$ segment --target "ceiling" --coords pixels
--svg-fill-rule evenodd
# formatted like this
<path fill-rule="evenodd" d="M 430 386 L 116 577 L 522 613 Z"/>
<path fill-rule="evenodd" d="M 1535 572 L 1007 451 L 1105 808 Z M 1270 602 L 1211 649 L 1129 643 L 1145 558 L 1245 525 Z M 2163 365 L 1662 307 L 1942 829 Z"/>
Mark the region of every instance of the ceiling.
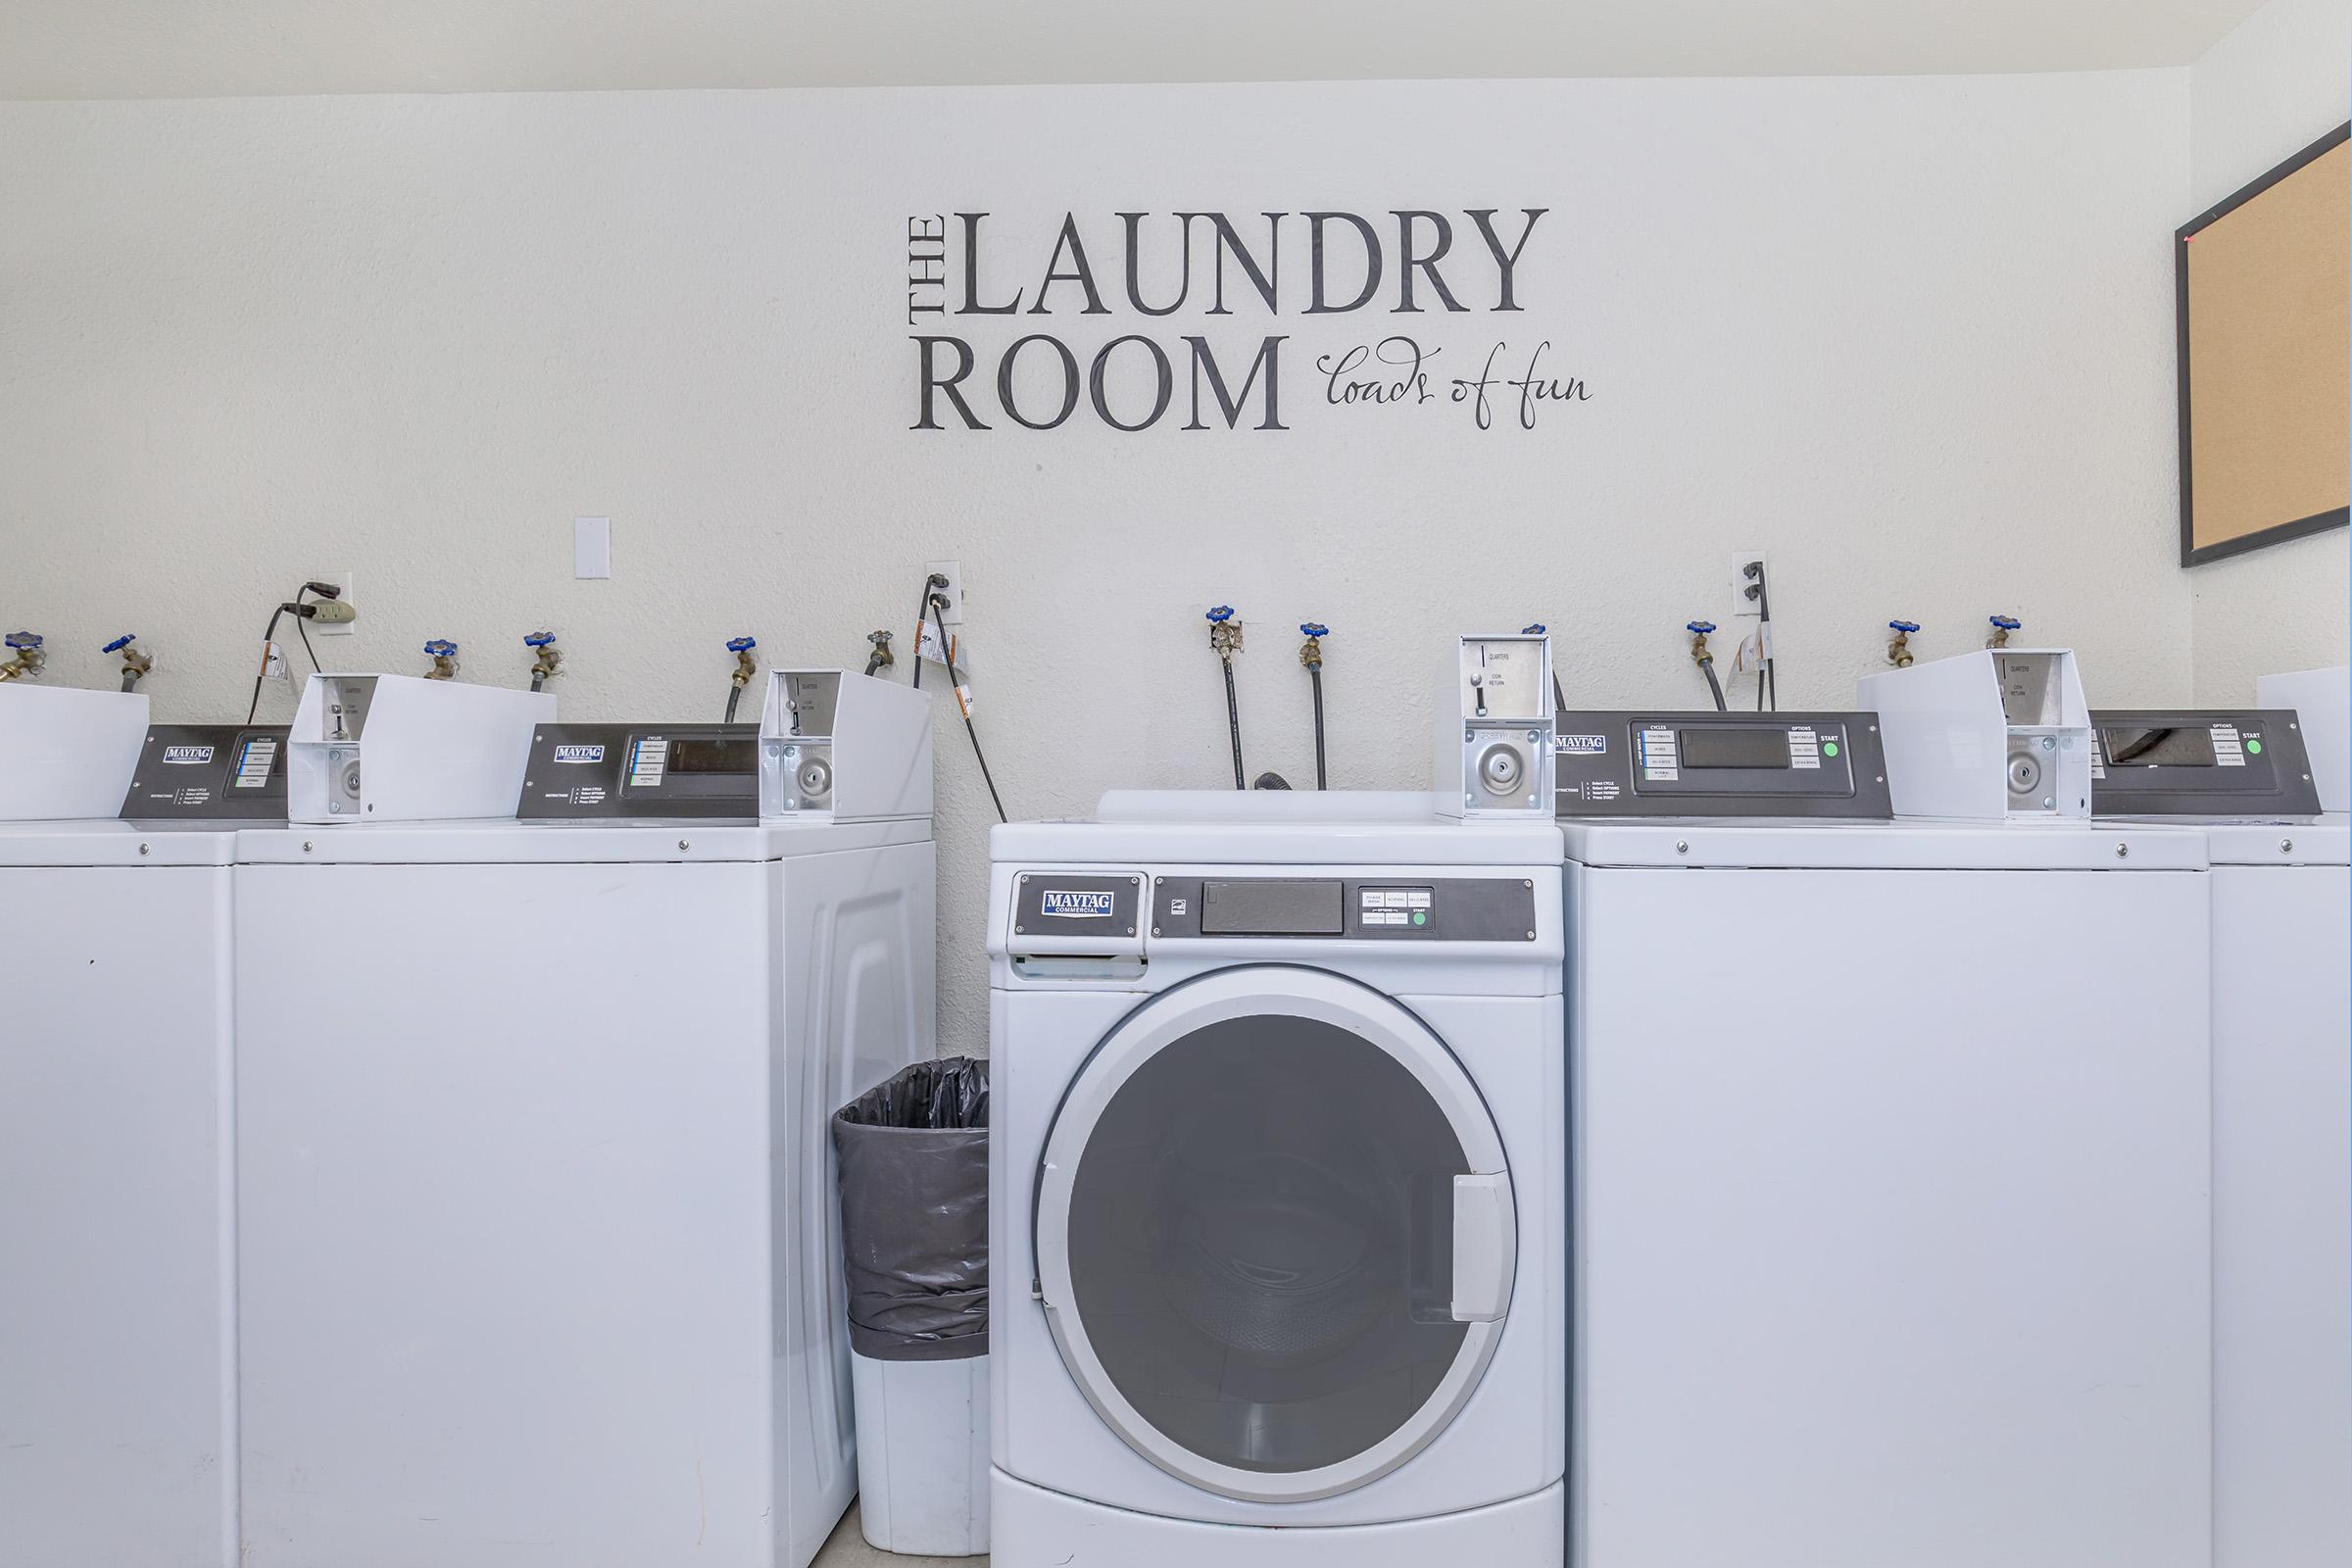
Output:
<path fill-rule="evenodd" d="M 2260 0 L 0 0 L 0 98 L 162 98 L 336 93 L 1310 79 L 2035 72 L 2186 65 L 2258 7 Z"/>

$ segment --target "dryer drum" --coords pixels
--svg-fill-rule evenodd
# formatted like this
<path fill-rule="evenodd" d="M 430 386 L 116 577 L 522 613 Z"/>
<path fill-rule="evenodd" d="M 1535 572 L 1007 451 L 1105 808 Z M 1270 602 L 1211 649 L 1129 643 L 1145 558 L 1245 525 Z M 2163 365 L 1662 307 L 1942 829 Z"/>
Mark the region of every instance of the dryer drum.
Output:
<path fill-rule="evenodd" d="M 1351 1344 L 1378 1323 L 1388 1305 L 1391 1247 L 1371 1208 L 1365 1181 L 1290 1152 L 1267 1152 L 1227 1166 L 1209 1179 L 1198 1173 L 1168 1184 L 1163 1229 L 1176 1245 L 1166 1250 L 1162 1285 L 1169 1302 L 1188 1323 L 1227 1349 L 1278 1366 L 1320 1360 Z"/>

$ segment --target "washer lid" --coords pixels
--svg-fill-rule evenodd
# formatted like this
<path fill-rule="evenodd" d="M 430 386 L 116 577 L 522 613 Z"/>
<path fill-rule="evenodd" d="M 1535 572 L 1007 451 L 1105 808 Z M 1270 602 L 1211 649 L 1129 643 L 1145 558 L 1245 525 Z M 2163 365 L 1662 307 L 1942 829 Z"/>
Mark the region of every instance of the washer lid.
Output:
<path fill-rule="evenodd" d="M 164 825 L 106 820 L 28 824 L 0 824 L 0 867 L 191 866 L 227 866 L 233 862 L 237 831 L 233 824 Z"/>
<path fill-rule="evenodd" d="M 239 864 L 460 864 L 760 861 L 931 841 L 928 819 L 846 824 L 812 820 L 779 825 L 686 820 L 602 824 L 518 823 L 509 819 L 459 822 L 308 825 L 244 831 L 236 836 Z"/>
<path fill-rule="evenodd" d="M 2013 870 L 2198 870 L 2207 866 L 2204 834 L 2198 829 L 2160 825 L 2073 822 L 1850 822 L 1832 825 L 1720 820 L 1593 822 L 1570 820 L 1560 823 L 1568 860 L 1590 866 L 1659 867 Z"/>
<path fill-rule="evenodd" d="M 2343 866 L 2352 863 L 2352 818 L 2343 813 L 2332 813 L 2293 821 L 2214 823 L 2204 829 L 2213 865 L 2249 866 L 2299 865 Z"/>
<path fill-rule="evenodd" d="M 1512 1186 L 1499 1136 L 1478 1091 L 1445 1044 L 1415 1015 L 1373 989 L 1326 971 L 1266 963 L 1216 971 L 1149 999 L 1105 1036 L 1069 1086 L 1044 1147 L 1034 1216 L 1039 1294 L 1065 1367 L 1099 1415 L 1139 1454 L 1186 1483 L 1238 1500 L 1301 1501 L 1348 1493 L 1396 1469 L 1445 1432 L 1480 1384 L 1512 1298 L 1518 1246 Z"/>

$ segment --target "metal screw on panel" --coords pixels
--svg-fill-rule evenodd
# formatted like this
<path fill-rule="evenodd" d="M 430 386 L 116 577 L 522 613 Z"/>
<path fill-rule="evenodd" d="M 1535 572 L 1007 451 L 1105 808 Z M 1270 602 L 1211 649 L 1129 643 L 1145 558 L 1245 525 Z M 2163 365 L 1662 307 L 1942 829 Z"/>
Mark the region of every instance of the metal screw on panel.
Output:
<path fill-rule="evenodd" d="M 304 853 L 312 853 L 314 849 L 314 845 L 312 841 L 304 841 L 301 847 Z"/>
<path fill-rule="evenodd" d="M 690 841 L 682 839 L 677 842 L 677 847 L 680 852 L 687 852 L 690 848 Z"/>
<path fill-rule="evenodd" d="M 1155 925 L 1152 930 L 1152 934 L 1155 937 L 1159 937 L 1162 933 L 1161 928 Z"/>
<path fill-rule="evenodd" d="M 2292 839 L 2281 839 L 2278 844 L 2279 852 L 2283 854 L 2291 853 L 2294 847 Z"/>
<path fill-rule="evenodd" d="M 1539 731 L 1531 729 L 1526 734 L 1526 740 L 1532 745 L 1539 743 L 1540 735 Z"/>
<path fill-rule="evenodd" d="M 2054 798 L 2044 798 L 2040 804 L 2043 809 L 2054 808 Z"/>
<path fill-rule="evenodd" d="M 1016 934 L 1025 934 L 1025 926 L 1016 923 L 1015 930 Z"/>
<path fill-rule="evenodd" d="M 2130 852 L 2129 845 L 2125 843 L 2117 843 L 2114 853 L 2117 858 L 2128 858 Z"/>
<path fill-rule="evenodd" d="M 1688 841 L 1677 841 L 1675 848 L 1677 853 L 1687 855 L 1690 848 Z"/>
<path fill-rule="evenodd" d="M 2041 738 L 2040 747 L 2046 751 L 2055 749 L 2055 738 L 2046 736 Z"/>
<path fill-rule="evenodd" d="M 142 843 L 138 845 L 137 853 L 143 857 L 150 855 L 150 846 L 146 843 Z"/>
<path fill-rule="evenodd" d="M 1522 884 L 1524 888 L 1532 889 L 1533 886 L 1532 879 L 1524 880 Z"/>
<path fill-rule="evenodd" d="M 1026 884 L 1030 879 L 1029 874 L 1023 873 L 1018 877 L 1019 883 Z"/>

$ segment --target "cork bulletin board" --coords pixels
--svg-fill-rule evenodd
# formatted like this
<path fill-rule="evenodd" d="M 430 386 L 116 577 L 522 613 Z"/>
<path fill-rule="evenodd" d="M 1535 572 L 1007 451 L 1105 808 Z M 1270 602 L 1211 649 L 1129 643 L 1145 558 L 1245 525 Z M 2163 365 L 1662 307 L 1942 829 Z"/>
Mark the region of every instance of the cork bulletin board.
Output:
<path fill-rule="evenodd" d="M 2324 137 L 2177 231 L 2176 256 L 2180 467 L 2180 560 L 2185 567 L 2346 524 L 2352 490 L 2352 125 Z"/>

